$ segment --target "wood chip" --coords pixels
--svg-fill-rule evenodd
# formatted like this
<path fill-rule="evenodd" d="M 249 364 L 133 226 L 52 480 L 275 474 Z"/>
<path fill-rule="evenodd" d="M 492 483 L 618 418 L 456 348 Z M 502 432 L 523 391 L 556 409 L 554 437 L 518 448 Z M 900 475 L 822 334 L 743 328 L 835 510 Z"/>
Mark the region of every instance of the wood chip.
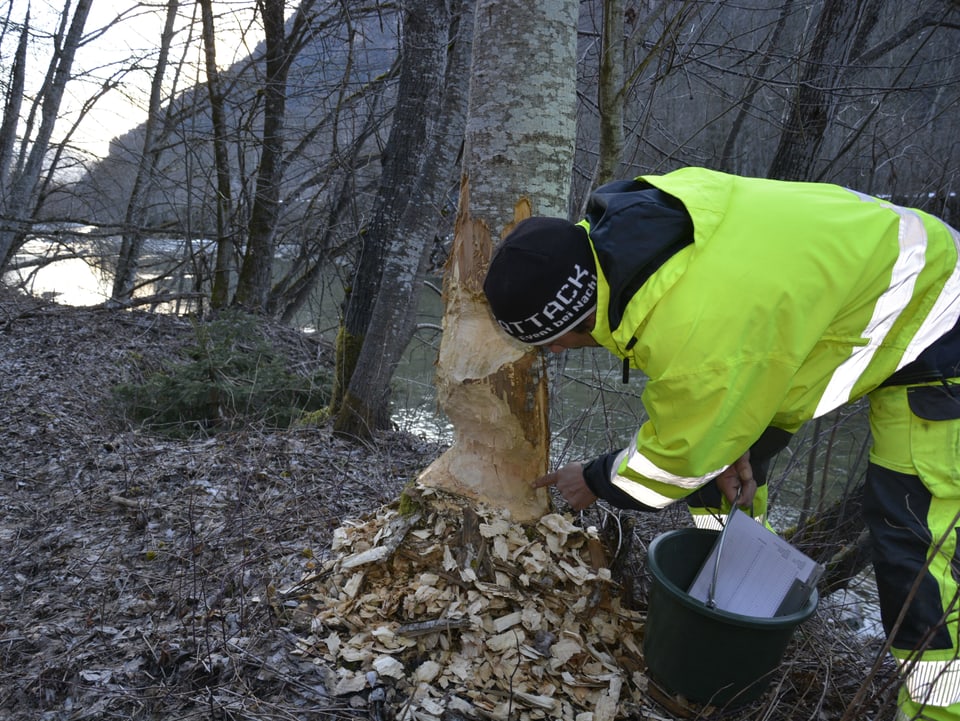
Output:
<path fill-rule="evenodd" d="M 420 497 L 421 513 L 414 523 L 388 507 L 367 521 L 348 524 L 334 534 L 339 555 L 320 578 L 312 577 L 313 591 L 305 595 L 317 609 L 312 629 L 323 642 L 301 643 L 339 661 L 375 671 L 382 681 L 387 678 L 404 699 L 396 718 L 420 719 L 439 718 L 447 714 L 505 720 L 611 721 L 626 715 L 627 704 L 638 705 L 634 683 L 626 682 L 643 664 L 639 658 L 626 670 L 615 659 L 639 656 L 636 635 L 642 619 L 620 609 L 605 561 L 606 556 L 594 530 L 579 528 L 569 517 L 551 513 L 536 524 L 535 534 L 518 528 L 504 513 L 484 508 L 464 508 L 461 502 L 433 489 Z M 360 681 L 344 677 L 336 688 L 353 688 Z"/>

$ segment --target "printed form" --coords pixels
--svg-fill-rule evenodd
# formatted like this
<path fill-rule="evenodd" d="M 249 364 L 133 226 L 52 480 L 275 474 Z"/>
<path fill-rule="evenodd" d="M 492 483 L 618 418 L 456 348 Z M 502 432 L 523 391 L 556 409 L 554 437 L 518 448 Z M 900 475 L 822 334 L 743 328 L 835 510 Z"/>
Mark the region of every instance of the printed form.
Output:
<path fill-rule="evenodd" d="M 824 569 L 785 540 L 736 508 L 726 521 L 714 595 L 715 608 L 725 611 L 753 617 L 774 617 L 796 612 L 805 605 Z M 719 537 L 688 591 L 689 595 L 706 603 L 713 578 L 719 541 Z"/>

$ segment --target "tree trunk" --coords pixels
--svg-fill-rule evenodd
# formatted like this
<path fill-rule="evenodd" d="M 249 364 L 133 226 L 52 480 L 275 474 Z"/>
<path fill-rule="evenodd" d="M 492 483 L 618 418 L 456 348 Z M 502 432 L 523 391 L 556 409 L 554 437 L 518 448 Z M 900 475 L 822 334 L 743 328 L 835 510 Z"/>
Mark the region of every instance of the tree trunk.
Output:
<path fill-rule="evenodd" d="M 390 281 L 381 285 L 349 389 L 335 422 L 336 432 L 367 439 L 372 429 L 388 428 L 390 384 L 397 364 L 413 333 L 418 303 L 432 244 L 461 146 L 467 103 L 467 85 L 473 25 L 472 0 L 467 0 L 463 12 L 454 6 L 452 18 L 444 20 L 446 0 L 430 0 L 423 9 L 432 20 L 414 40 L 421 46 L 441 49 L 446 46 L 451 48 L 442 85 L 434 97 L 443 98 L 435 110 L 431 101 L 419 111 L 427 117 L 439 116 L 430 134 L 431 140 L 417 186 L 399 226 L 391 239 L 383 276 Z"/>
<path fill-rule="evenodd" d="M 518 523 L 537 519 L 551 507 L 548 492 L 531 490 L 529 482 L 547 471 L 549 459 L 548 389 L 543 353 L 509 340 L 493 322 L 481 288 L 492 248 L 514 223 L 532 213 L 568 217 L 568 199 L 575 138 L 577 1 L 551 0 L 533 5 L 519 0 L 482 0 L 477 3 L 469 106 L 460 201 L 453 248 L 444 277 L 444 330 L 438 362 L 437 389 L 441 405 L 454 426 L 453 446 L 419 476 L 420 482 L 507 510 Z"/>
<path fill-rule="evenodd" d="M 624 17 L 625 9 L 623 0 L 603 0 L 603 26 L 599 75 L 598 102 L 600 117 L 600 132 L 599 165 L 597 173 L 597 185 L 617 179 L 619 167 L 623 155 L 624 143 L 623 123 L 625 90 L 624 81 Z"/>
<path fill-rule="evenodd" d="M 203 41 L 205 51 L 206 79 L 213 129 L 214 164 L 217 178 L 216 201 L 216 222 L 217 226 L 216 255 L 213 286 L 211 296 L 211 306 L 215 309 L 225 308 L 229 300 L 229 290 L 235 243 L 232 214 L 233 210 L 230 163 L 226 142 L 226 118 L 216 59 L 216 40 L 211 0 L 197 0 L 201 8 Z"/>
<path fill-rule="evenodd" d="M 274 252 L 273 240 L 280 208 L 280 189 L 283 172 L 282 163 L 287 77 L 291 56 L 287 48 L 284 23 L 284 0 L 263 0 L 259 5 L 263 18 L 265 37 L 264 115 L 259 164 L 251 216 L 248 225 L 248 238 L 234 299 L 236 304 L 250 311 L 260 312 L 266 309 L 271 284 Z"/>
<path fill-rule="evenodd" d="M 4 219 L 0 227 L 0 269 L 6 267 L 26 236 L 28 222 L 37 206 L 37 188 L 65 89 L 71 75 L 71 69 L 76 52 L 82 41 L 83 29 L 93 0 L 78 0 L 65 37 L 57 38 L 60 42 L 58 52 L 54 53 L 46 79 L 36 102 L 42 103 L 40 114 L 40 125 L 36 136 L 30 140 L 28 128 L 21 147 L 28 148 L 25 162 L 14 171 L 7 185 L 8 191 L 0 200 L 0 218 Z M 16 127 L 16 118 L 10 118 L 14 128 Z"/>
<path fill-rule="evenodd" d="M 111 296 L 111 303 L 121 305 L 130 300 L 134 290 L 143 242 L 143 227 L 145 216 L 144 200 L 153 184 L 160 156 L 157 146 L 162 140 L 157 135 L 158 127 L 161 123 L 163 85 L 179 2 L 175 0 L 168 0 L 164 28 L 161 34 L 158 58 L 152 81 L 147 120 L 145 124 L 142 151 L 126 209 L 124 227 Z"/>
<path fill-rule="evenodd" d="M 846 64 L 855 37 L 859 37 L 855 32 L 866 0 L 825 0 L 815 31 L 812 45 L 801 66 L 801 73 L 775 155 L 768 172 L 770 178 L 793 180 L 815 180 L 816 167 L 828 125 L 832 120 L 837 106 L 835 88 Z"/>
<path fill-rule="evenodd" d="M 337 339 L 335 381 L 330 410 L 334 416 L 352 412 L 343 408 L 372 316 L 375 301 L 384 283 L 403 282 L 412 287 L 413 278 L 384 278 L 383 272 L 388 244 L 396 235 L 411 197 L 416 195 L 428 149 L 429 132 L 436 113 L 430 115 L 441 92 L 445 62 L 447 13 L 436 0 L 409 0 L 404 6 L 401 52 L 401 66 L 396 106 L 388 139 L 382 155 L 382 170 L 371 224 L 361 232 L 361 247 L 355 279 L 348 297 L 344 320 Z M 356 427 L 358 421 L 341 419 L 343 427 Z M 420 256 L 420 248 L 411 250 L 415 259 Z M 409 286 L 403 293 L 412 295 L 413 289 Z M 401 245 L 413 239 L 398 239 Z"/>
<path fill-rule="evenodd" d="M 16 143 L 18 123 L 24 95 L 27 51 L 30 32 L 30 17 L 28 12 L 24 20 L 13 61 L 9 74 L 9 89 L 4 107 L 3 117 L 0 123 L 0 207 L 6 208 L 7 184 L 10 173 L 14 147 Z M 4 258 L 4 253 L 0 251 L 0 263 Z"/>

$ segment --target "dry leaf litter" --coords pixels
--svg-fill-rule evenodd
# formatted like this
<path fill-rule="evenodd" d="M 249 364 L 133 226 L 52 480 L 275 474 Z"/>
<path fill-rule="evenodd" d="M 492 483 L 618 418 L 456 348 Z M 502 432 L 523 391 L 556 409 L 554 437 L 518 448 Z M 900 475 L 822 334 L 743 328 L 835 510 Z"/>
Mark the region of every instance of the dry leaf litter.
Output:
<path fill-rule="evenodd" d="M 767 697 L 750 708 L 731 710 L 688 706 L 644 678 L 641 652 L 645 545 L 657 534 L 685 521 L 674 514 L 613 514 L 599 506 L 576 519 L 554 514 L 525 529 L 488 509 L 471 509 L 437 492 L 423 495 L 401 514 L 396 498 L 442 448 L 404 433 L 383 433 L 369 447 L 347 443 L 321 427 L 271 431 L 251 427 L 189 440 L 164 439 L 124 425 L 109 404 L 109 388 L 132 377 L 143 360 L 159 363 L 196 339 L 191 322 L 158 314 L 61 306 L 0 288 L 0 639 L 0 718 L 9 721 L 151 720 L 346 721 L 350 719 L 443 718 L 573 719 L 827 721 L 842 719 L 876 655 L 825 610 L 798 634 Z M 329 363 L 329 349 L 291 329 L 268 328 L 271 343 L 283 349 L 294 366 Z M 864 712 L 846 718 L 882 720 L 883 674 L 866 687 Z M 607 573 L 593 524 L 604 540 L 614 517 L 621 547 Z"/>

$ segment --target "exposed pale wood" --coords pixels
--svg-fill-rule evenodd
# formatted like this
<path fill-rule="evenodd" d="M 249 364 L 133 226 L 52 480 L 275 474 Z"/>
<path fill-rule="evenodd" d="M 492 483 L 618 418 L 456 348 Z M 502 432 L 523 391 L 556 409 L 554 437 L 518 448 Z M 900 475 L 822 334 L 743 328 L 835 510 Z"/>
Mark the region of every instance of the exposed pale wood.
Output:
<path fill-rule="evenodd" d="M 546 490 L 533 491 L 528 483 L 547 471 L 549 442 L 547 376 L 542 354 L 510 340 L 494 323 L 482 292 L 482 282 L 493 244 L 489 228 L 469 215 L 469 182 L 463 182 L 454 246 L 444 278 L 444 336 L 438 364 L 437 386 L 440 403 L 453 424 L 455 438 L 451 448 L 422 473 L 418 481 L 426 486 L 444 488 L 474 500 L 508 508 L 515 521 L 532 521 L 550 511 L 550 500 Z M 517 213 L 529 215 L 529 203 L 519 202 Z"/>

